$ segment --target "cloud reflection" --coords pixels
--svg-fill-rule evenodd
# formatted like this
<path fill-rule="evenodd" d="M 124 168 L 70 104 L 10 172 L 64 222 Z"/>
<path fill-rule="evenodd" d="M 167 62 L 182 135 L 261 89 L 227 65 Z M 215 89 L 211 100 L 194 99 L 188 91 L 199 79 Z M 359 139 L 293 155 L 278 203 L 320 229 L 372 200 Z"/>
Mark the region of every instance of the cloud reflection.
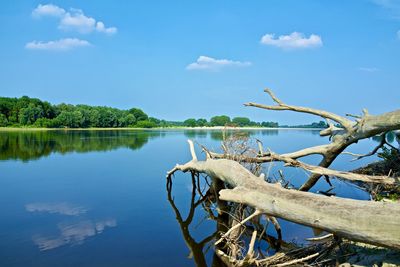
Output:
<path fill-rule="evenodd" d="M 81 206 L 74 206 L 66 202 L 63 202 L 59 203 L 32 203 L 25 205 L 25 209 L 29 212 L 41 212 L 56 213 L 64 215 L 75 216 L 86 213 L 87 209 Z"/>
<path fill-rule="evenodd" d="M 33 239 L 34 243 L 38 246 L 41 251 L 49 250 L 57 248 L 68 244 L 71 245 L 78 245 L 83 243 L 87 238 L 100 234 L 107 228 L 117 227 L 117 223 L 115 219 L 107 219 L 98 221 L 88 220 L 81 221 L 74 223 L 59 223 L 58 228 L 60 232 L 59 236 L 55 237 L 38 236 L 34 236 Z"/>

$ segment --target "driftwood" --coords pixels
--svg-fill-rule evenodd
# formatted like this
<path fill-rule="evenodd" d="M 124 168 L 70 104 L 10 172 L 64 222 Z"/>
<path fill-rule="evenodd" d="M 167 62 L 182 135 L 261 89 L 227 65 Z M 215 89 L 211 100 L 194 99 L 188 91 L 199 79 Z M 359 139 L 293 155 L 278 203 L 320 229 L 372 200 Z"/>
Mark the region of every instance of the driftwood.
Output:
<path fill-rule="evenodd" d="M 297 223 L 321 229 L 347 239 L 400 250 L 400 207 L 399 203 L 376 202 L 330 197 L 304 192 L 282 188 L 280 184 L 267 183 L 264 179 L 254 175 L 236 161 L 225 159 L 211 159 L 208 153 L 206 161 L 198 161 L 193 144 L 189 139 L 192 160 L 182 165 L 178 165 L 167 174 L 168 177 L 176 171 L 205 173 L 214 179 L 218 179 L 233 188 L 220 190 L 220 199 L 244 204 L 255 208 L 257 213 L 263 213 L 288 220 Z"/>
<path fill-rule="evenodd" d="M 311 169 L 309 164 L 306 169 L 313 173 L 309 178 L 298 190 L 307 191 L 313 187 L 322 175 L 334 175 L 346 179 L 346 177 L 354 178 L 354 176 L 342 175 L 344 173 L 333 173 L 325 174 L 326 170 L 331 164 L 346 148 L 360 140 L 378 135 L 386 136 L 387 132 L 400 129 L 400 110 L 390 112 L 379 115 L 372 115 L 364 108 L 362 116 L 356 116 L 347 114 L 348 117 L 355 117 L 355 121 L 350 119 L 327 111 L 305 107 L 289 105 L 277 98 L 269 88 L 264 91 L 268 93 L 276 105 L 266 105 L 249 102 L 244 105 L 270 110 L 279 111 L 291 111 L 310 114 L 322 117 L 326 120 L 329 127 L 320 131 L 320 136 L 329 136 L 331 143 L 307 148 L 298 151 L 282 154 L 280 158 L 275 157 L 268 153 L 262 153 L 256 157 L 240 157 L 240 161 L 263 163 L 265 162 L 278 161 L 282 159 L 294 160 L 311 155 L 321 155 L 322 159 L 318 166 L 313 166 Z M 209 153 L 213 158 L 222 158 L 238 160 L 236 155 Z M 393 179 L 382 177 L 375 177 L 365 182 L 374 182 L 381 181 L 385 183 L 395 183 Z M 379 146 L 370 153 L 363 155 L 355 155 L 359 158 L 376 154 L 377 150 L 388 142 L 382 141 Z M 306 167 L 304 165 L 299 167 Z"/>
<path fill-rule="evenodd" d="M 325 168 L 320 166 L 316 166 L 304 163 L 298 160 L 276 154 L 271 152 L 269 156 L 274 160 L 279 161 L 285 162 L 287 167 L 288 166 L 301 168 L 314 174 L 322 175 L 327 176 L 332 176 L 345 179 L 351 181 L 356 181 L 368 183 L 374 183 L 391 185 L 395 185 L 400 184 L 398 177 L 394 177 L 377 175 L 364 175 L 351 172 L 341 171 Z"/>

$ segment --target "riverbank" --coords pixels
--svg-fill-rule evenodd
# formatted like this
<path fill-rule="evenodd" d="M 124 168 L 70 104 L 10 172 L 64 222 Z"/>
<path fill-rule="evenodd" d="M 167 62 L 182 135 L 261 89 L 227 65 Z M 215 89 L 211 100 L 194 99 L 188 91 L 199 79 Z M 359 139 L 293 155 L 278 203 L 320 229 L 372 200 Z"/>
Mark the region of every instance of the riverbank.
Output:
<path fill-rule="evenodd" d="M 53 131 L 58 130 L 58 131 L 62 130 L 75 131 L 90 131 L 88 130 L 97 131 L 105 130 L 103 131 L 116 130 L 219 130 L 217 131 L 226 130 L 315 130 L 323 130 L 323 128 L 291 128 L 279 127 L 275 128 L 267 127 L 230 127 L 216 126 L 214 127 L 165 127 L 143 128 L 126 128 L 128 127 L 116 128 L 52 128 L 18 127 L 0 127 L 0 131 Z"/>

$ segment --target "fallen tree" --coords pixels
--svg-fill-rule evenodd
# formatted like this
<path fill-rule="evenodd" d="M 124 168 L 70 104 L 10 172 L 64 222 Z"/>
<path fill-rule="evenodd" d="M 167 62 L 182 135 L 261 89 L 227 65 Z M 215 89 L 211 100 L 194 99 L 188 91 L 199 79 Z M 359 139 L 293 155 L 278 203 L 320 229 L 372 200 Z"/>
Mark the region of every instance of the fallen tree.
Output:
<path fill-rule="evenodd" d="M 307 192 L 285 189 L 279 184 L 268 183 L 261 177 L 257 177 L 237 162 L 232 160 L 224 159 L 213 159 L 208 155 L 206 160 L 199 161 L 195 153 L 193 142 L 189 140 L 192 160 L 182 165 L 178 165 L 168 172 L 167 177 L 179 170 L 185 172 L 189 171 L 206 174 L 214 179 L 218 179 L 233 188 L 220 190 L 220 199 L 244 204 L 255 208 L 255 215 L 264 214 L 281 218 L 304 225 L 318 228 L 348 239 L 400 250 L 400 205 L 397 203 L 377 202 L 365 201 L 323 196 Z"/>
<path fill-rule="evenodd" d="M 393 174 L 392 170 L 374 175 L 376 173 L 357 173 L 330 169 L 329 167 L 339 155 L 345 153 L 354 156 L 354 160 L 374 155 L 381 149 L 385 152 L 388 147 L 398 154 L 399 150 L 387 141 L 387 136 L 394 132 L 399 142 L 400 110 L 372 116 L 364 109 L 362 117 L 348 114 L 344 117 L 327 111 L 285 104 L 273 94 L 271 90 L 265 89 L 277 105 L 269 106 L 249 102 L 245 105 L 271 110 L 281 111 L 286 110 L 316 115 L 325 118 L 329 127 L 320 131 L 320 136 L 329 136 L 330 143 L 279 155 L 269 150 L 265 153 L 261 141 L 257 140 L 258 151 L 250 148 L 248 141 L 240 142 L 234 139 L 228 142 L 224 139 L 222 146 L 224 153 L 215 153 L 202 146 L 207 160 L 199 161 L 195 153 L 193 142 L 189 140 L 190 149 L 192 160 L 171 170 L 167 176 L 170 184 L 172 174 L 179 170 L 185 172 L 190 171 L 192 175 L 202 173 L 212 178 L 214 182 L 221 182 L 226 185 L 219 188 L 219 205 L 226 206 L 223 201 L 239 204 L 240 208 L 229 214 L 234 219 L 228 223 L 228 227 L 215 242 L 216 255 L 229 266 L 247 266 L 251 265 L 264 266 L 270 265 L 279 266 L 308 263 L 318 264 L 325 261 L 338 260 L 337 246 L 345 239 L 393 249 L 400 251 L 400 202 L 377 202 L 331 197 L 335 193 L 330 193 L 333 187 L 321 195 L 307 192 L 323 175 L 330 185 L 329 178 L 335 177 L 375 188 L 389 188 L 397 191 L 400 187 L 399 177 Z M 313 245 L 279 252 L 271 257 L 255 255 L 254 247 L 258 233 L 263 236 L 266 227 L 259 227 L 262 216 L 274 225 L 278 235 L 277 250 L 281 241 L 281 230 L 276 217 L 329 232 L 328 239 L 320 246 Z M 266 182 L 270 179 L 262 173 L 261 163 L 283 162 L 286 166 L 300 168 L 312 174 L 309 178 L 298 190 L 286 188 L 291 182 L 285 180 L 281 171 L 280 175 L 284 183 Z M 344 152 L 347 147 L 371 136 L 380 143 L 370 152 L 364 155 Z M 299 160 L 311 155 L 321 155 L 322 159 L 319 165 L 311 165 Z M 248 241 L 248 250 L 243 250 L 243 244 L 238 241 L 241 234 L 251 232 Z M 319 242 L 320 237 L 311 240 Z M 221 244 L 228 246 L 221 249 Z"/>
<path fill-rule="evenodd" d="M 380 135 L 385 142 L 381 142 L 372 152 L 365 155 L 357 155 L 357 158 L 374 155 L 383 145 L 387 144 L 386 139 L 386 134 L 391 131 L 400 129 L 400 110 L 389 112 L 379 115 L 372 115 L 364 108 L 362 116 L 347 114 L 347 118 L 331 112 L 305 107 L 289 105 L 277 98 L 269 88 L 264 91 L 268 93 L 276 105 L 266 105 L 249 102 L 244 105 L 248 106 L 277 111 L 291 111 L 310 114 L 322 117 L 326 120 L 329 127 L 320 131 L 320 136 L 329 136 L 331 143 L 308 148 L 280 155 L 282 158 L 275 157 L 268 153 L 261 153 L 256 157 L 240 157 L 240 161 L 255 162 L 262 163 L 274 161 L 279 161 L 283 158 L 291 160 L 296 160 L 311 155 L 321 155 L 322 159 L 317 168 L 311 168 L 315 171 L 309 178 L 299 189 L 301 191 L 307 191 L 313 187 L 322 175 L 332 175 L 321 173 L 322 168 L 328 168 L 332 163 L 346 148 L 360 140 Z M 237 160 L 237 155 L 210 153 L 213 158 L 223 158 Z M 394 181 L 390 179 L 381 178 L 376 178 L 382 181 Z M 350 117 L 356 118 L 354 120 L 348 119 Z M 309 172 L 312 169 L 308 168 Z"/>

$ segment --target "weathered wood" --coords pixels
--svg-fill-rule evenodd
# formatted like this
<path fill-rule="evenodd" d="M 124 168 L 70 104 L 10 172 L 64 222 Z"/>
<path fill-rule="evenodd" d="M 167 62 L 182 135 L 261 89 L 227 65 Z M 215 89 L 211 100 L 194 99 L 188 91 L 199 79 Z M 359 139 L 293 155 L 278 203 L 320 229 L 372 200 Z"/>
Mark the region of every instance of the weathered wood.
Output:
<path fill-rule="evenodd" d="M 351 181 L 355 181 L 369 183 L 373 183 L 389 185 L 400 185 L 399 177 L 393 177 L 378 175 L 367 175 L 359 174 L 352 172 L 340 171 L 313 165 L 307 164 L 298 160 L 287 157 L 282 156 L 271 152 L 270 157 L 275 160 L 284 162 L 288 166 L 301 168 L 314 174 L 316 174 L 341 178 Z"/>
<path fill-rule="evenodd" d="M 278 184 L 271 184 L 254 175 L 236 161 L 225 159 L 207 159 L 203 161 L 198 161 L 194 154 L 193 143 L 189 141 L 192 153 L 194 159 L 185 164 L 176 166 L 168 175 L 173 174 L 176 170 L 204 173 L 233 187 L 233 189 L 225 189 L 220 191 L 220 198 L 223 200 L 246 204 L 269 215 L 279 217 L 297 223 L 321 229 L 348 239 L 396 249 L 400 249 L 400 203 L 377 202 L 357 200 L 323 196 L 307 192 L 285 189 Z"/>
<path fill-rule="evenodd" d="M 319 167 L 325 168 L 329 167 L 332 163 L 346 148 L 362 139 L 369 138 L 379 134 L 385 134 L 389 131 L 400 130 L 400 110 L 393 111 L 378 115 L 372 115 L 364 108 L 362 116 L 349 115 L 355 117 L 355 121 L 328 111 L 299 106 L 291 105 L 285 103 L 274 95 L 270 89 L 263 90 L 268 93 L 276 105 L 267 105 L 249 102 L 244 105 L 248 106 L 277 111 L 291 111 L 310 114 L 322 117 L 328 122 L 329 127 L 320 132 L 320 136 L 330 136 L 331 143 L 323 145 L 312 147 L 289 153 L 282 154 L 282 156 L 294 159 L 298 159 L 306 156 L 320 154 L 323 158 L 319 164 Z M 318 172 L 312 174 L 309 178 L 299 189 L 301 191 L 308 191 L 315 185 L 321 176 Z M 245 161 L 262 163 L 277 160 L 267 155 L 261 155 L 255 158 L 240 158 L 240 160 Z M 237 160 L 234 155 L 218 154 L 211 154 L 215 158 L 225 158 Z M 369 156 L 377 152 L 378 148 L 365 156 Z M 334 121 L 342 127 L 337 127 L 330 121 Z"/>

